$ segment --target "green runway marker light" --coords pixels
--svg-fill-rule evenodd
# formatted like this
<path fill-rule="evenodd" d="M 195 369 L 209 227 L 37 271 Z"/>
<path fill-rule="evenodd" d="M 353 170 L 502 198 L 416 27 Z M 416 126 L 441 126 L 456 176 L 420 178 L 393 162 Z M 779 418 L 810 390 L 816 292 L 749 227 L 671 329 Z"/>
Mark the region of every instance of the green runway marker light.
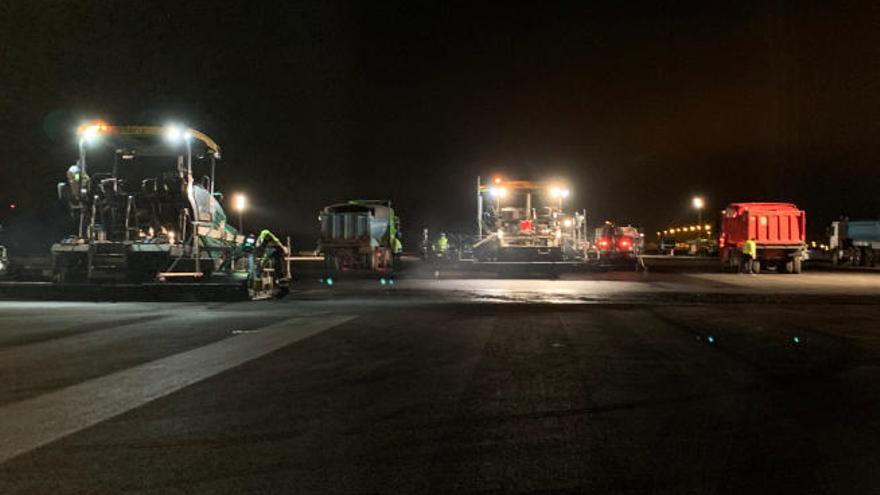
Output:
<path fill-rule="evenodd" d="M 394 279 L 389 279 L 388 281 L 389 285 L 394 285 L 395 282 Z"/>
<path fill-rule="evenodd" d="M 332 286 L 334 283 L 334 282 L 332 278 L 328 278 L 326 279 L 326 283 L 328 286 Z"/>
<path fill-rule="evenodd" d="M 387 282 L 385 278 L 381 278 L 380 280 L 380 284 L 384 286 Z"/>
<path fill-rule="evenodd" d="M 714 337 L 710 335 L 711 336 L 707 336 L 707 340 L 710 344 L 714 343 L 715 340 Z"/>
<path fill-rule="evenodd" d="M 800 343 L 800 338 L 798 336 L 794 336 L 792 340 L 794 341 L 792 342 L 796 344 Z"/>

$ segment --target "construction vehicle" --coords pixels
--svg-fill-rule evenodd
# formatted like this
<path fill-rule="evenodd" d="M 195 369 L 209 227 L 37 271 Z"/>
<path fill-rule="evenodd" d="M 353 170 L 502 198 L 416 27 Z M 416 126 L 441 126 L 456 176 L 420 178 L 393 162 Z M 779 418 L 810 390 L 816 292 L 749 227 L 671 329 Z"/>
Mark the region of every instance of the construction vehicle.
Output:
<path fill-rule="evenodd" d="M 197 130 L 178 127 L 112 126 L 99 121 L 79 127 L 79 156 L 77 162 L 68 168 L 65 181 L 58 184 L 58 196 L 67 206 L 75 225 L 75 232 L 51 247 L 52 271 L 56 283 L 111 284 L 165 282 L 232 284 L 247 289 L 250 298 L 262 298 L 279 293 L 289 278 L 289 273 L 279 273 L 273 261 L 262 259 L 263 252 L 273 250 L 274 241 L 262 235 L 263 245 L 239 232 L 230 224 L 219 201 L 223 196 L 215 189 L 215 167 L 221 156 L 219 147 L 213 139 Z"/>
<path fill-rule="evenodd" d="M 477 179 L 477 201 L 478 239 L 472 249 L 474 258 L 479 262 L 552 262 L 583 261 L 586 241 L 586 217 L 584 213 L 570 212 L 564 209 L 564 201 L 570 196 L 570 190 L 559 184 L 519 180 L 505 180 L 497 176 L 489 184 Z"/>
<path fill-rule="evenodd" d="M 325 207 L 319 215 L 320 229 L 318 252 L 324 256 L 325 269 L 331 272 L 356 271 L 387 273 L 392 271 L 394 262 L 393 241 L 399 234 L 401 220 L 397 216 L 390 200 L 351 200 Z"/>
<path fill-rule="evenodd" d="M 721 223 L 722 227 L 719 244 L 722 269 L 737 272 L 744 266 L 743 246 L 747 240 L 754 240 L 757 247 L 757 255 L 752 265 L 752 273 L 758 273 L 763 268 L 774 268 L 778 271 L 789 273 L 800 273 L 807 256 L 807 248 L 805 240 L 805 212 L 793 204 L 787 203 L 732 203 L 722 213 Z"/>
<path fill-rule="evenodd" d="M 627 262 L 634 262 L 644 249 L 644 237 L 639 228 L 630 225 L 624 226 L 617 226 L 606 220 L 605 224 L 595 229 L 593 246 L 589 257 L 600 262 L 614 263 Z"/>
<path fill-rule="evenodd" d="M 839 221 L 832 222 L 828 230 L 829 238 L 829 247 L 832 264 L 836 266 L 846 264 L 853 266 L 874 266 L 880 256 L 880 220 L 849 220 L 845 218 Z"/>

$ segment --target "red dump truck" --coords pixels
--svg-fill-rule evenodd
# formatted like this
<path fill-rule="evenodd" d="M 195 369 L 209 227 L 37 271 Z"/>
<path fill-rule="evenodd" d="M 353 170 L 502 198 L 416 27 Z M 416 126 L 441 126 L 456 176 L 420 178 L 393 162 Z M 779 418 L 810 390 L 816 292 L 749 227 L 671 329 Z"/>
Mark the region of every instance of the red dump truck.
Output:
<path fill-rule="evenodd" d="M 727 271 L 739 271 L 744 263 L 743 250 L 745 241 L 751 239 L 755 241 L 757 246 L 757 256 L 752 268 L 755 273 L 760 272 L 761 268 L 775 268 L 778 272 L 793 273 L 800 273 L 806 256 L 805 229 L 805 212 L 793 204 L 787 203 L 732 203 L 722 213 L 719 246 L 722 268 Z"/>

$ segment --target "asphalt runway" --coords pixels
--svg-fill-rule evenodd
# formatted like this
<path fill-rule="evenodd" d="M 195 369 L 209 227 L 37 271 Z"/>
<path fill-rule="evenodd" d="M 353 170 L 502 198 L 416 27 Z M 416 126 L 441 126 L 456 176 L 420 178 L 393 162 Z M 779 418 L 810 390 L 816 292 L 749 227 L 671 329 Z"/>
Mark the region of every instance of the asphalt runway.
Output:
<path fill-rule="evenodd" d="M 618 273 L 562 275 L 559 279 L 449 279 L 442 271 L 437 279 L 398 279 L 392 286 L 374 279 L 340 280 L 333 285 L 305 279 L 285 300 L 236 303 L 192 303 L 0 301 L 0 493 L 458 493 L 877 493 L 880 426 L 880 274 L 831 272 L 782 275 Z"/>

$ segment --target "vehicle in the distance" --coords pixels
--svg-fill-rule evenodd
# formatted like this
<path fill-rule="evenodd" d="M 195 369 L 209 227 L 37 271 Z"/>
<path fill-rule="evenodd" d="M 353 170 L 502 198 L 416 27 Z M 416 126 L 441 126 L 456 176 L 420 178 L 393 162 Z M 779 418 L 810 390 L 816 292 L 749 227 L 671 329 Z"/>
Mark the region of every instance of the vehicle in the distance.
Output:
<path fill-rule="evenodd" d="M 324 256 L 325 269 L 332 272 L 347 271 L 389 272 L 393 270 L 394 242 L 400 229 L 400 220 L 393 208 L 390 200 L 351 200 L 325 207 L 319 215 L 320 229 L 318 252 Z"/>
<path fill-rule="evenodd" d="M 839 221 L 832 222 L 828 230 L 830 257 L 833 265 L 847 264 L 853 266 L 874 266 L 880 256 L 880 220 L 849 220 L 845 218 Z"/>
<path fill-rule="evenodd" d="M 602 263 L 634 262 L 642 252 L 644 245 L 644 237 L 640 229 L 631 225 L 623 226 L 617 226 L 610 222 L 606 223 L 595 229 L 593 246 L 589 257 Z"/>
<path fill-rule="evenodd" d="M 800 273 L 807 254 L 805 238 L 805 212 L 792 203 L 755 202 L 753 203 L 735 203 L 728 205 L 722 213 L 721 222 L 722 227 L 719 242 L 720 256 L 722 269 L 732 271 L 741 271 L 745 261 L 743 250 L 747 239 L 755 241 L 757 248 L 757 255 L 752 265 L 752 271 L 757 273 L 763 268 L 774 268 L 778 271 L 789 273 Z"/>
<path fill-rule="evenodd" d="M 521 180 L 508 180 L 497 177 L 488 183 L 477 182 L 478 238 L 472 249 L 474 257 L 478 262 L 504 262 L 529 263 L 582 261 L 585 242 L 585 214 L 568 210 L 565 204 L 571 192 L 566 186 L 557 183 Z"/>

